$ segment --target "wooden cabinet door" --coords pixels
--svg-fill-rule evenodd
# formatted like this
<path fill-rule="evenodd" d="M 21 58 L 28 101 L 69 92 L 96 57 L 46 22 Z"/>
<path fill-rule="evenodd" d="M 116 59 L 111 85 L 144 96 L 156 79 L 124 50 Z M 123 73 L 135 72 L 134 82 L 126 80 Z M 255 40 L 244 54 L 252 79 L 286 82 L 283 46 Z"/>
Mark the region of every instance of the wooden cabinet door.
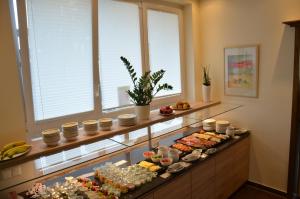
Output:
<path fill-rule="evenodd" d="M 210 158 L 197 167 L 193 168 L 192 173 L 192 199 L 214 199 L 215 197 L 215 158 Z"/>
<path fill-rule="evenodd" d="M 162 187 L 155 191 L 154 194 L 154 199 L 191 199 L 191 173 L 189 172 L 181 176 L 179 176 L 171 182 L 165 185 L 162 185 Z"/>
<path fill-rule="evenodd" d="M 235 190 L 237 189 L 247 181 L 249 177 L 249 160 L 250 146 L 250 142 L 249 138 L 247 138 L 234 145 L 233 147 L 234 153 L 233 172 L 234 178 L 233 185 Z"/>
<path fill-rule="evenodd" d="M 215 186 L 216 192 L 216 199 L 226 199 L 232 194 L 243 184 L 248 180 L 249 162 L 249 138 L 245 138 L 232 146 L 228 148 L 216 155 L 216 188 Z"/>
<path fill-rule="evenodd" d="M 230 148 L 225 149 L 215 156 L 216 162 L 216 176 L 215 183 L 216 195 L 216 199 L 226 199 L 233 193 L 234 189 L 233 183 L 232 180 L 234 178 L 232 169 L 233 165 L 233 152 L 232 147 L 228 147 Z"/>

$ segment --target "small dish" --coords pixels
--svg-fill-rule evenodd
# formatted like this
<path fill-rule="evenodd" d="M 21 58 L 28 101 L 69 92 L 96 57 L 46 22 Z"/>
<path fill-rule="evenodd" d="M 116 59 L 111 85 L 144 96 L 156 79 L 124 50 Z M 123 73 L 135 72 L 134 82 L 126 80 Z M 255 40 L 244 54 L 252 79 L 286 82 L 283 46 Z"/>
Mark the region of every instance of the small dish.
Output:
<path fill-rule="evenodd" d="M 169 166 L 167 170 L 167 172 L 172 173 L 177 173 L 181 171 L 185 168 L 180 162 L 176 163 L 175 163 Z"/>
<path fill-rule="evenodd" d="M 207 149 L 205 153 L 209 155 L 214 153 L 218 150 L 215 148 L 209 148 L 211 149 Z"/>
<path fill-rule="evenodd" d="M 189 154 L 183 157 L 182 160 L 186 162 L 193 162 L 199 159 L 201 155 L 200 154 L 192 153 L 193 154 Z"/>
<path fill-rule="evenodd" d="M 173 109 L 169 106 L 164 106 L 160 107 L 160 111 L 159 109 L 160 114 L 164 116 L 168 116 L 173 114 Z"/>
<path fill-rule="evenodd" d="M 207 158 L 208 156 L 208 155 L 204 153 L 202 154 L 201 154 L 200 158 L 203 159 Z"/>
<path fill-rule="evenodd" d="M 201 155 L 203 150 L 204 149 L 196 149 L 191 153 L 193 154 L 197 154 Z"/>
<path fill-rule="evenodd" d="M 146 151 L 143 153 L 143 157 L 147 159 L 152 159 L 150 158 L 156 154 L 152 151 Z"/>
<path fill-rule="evenodd" d="M 161 158 L 162 160 L 162 155 L 156 154 L 152 156 L 151 159 L 154 163 L 155 161 L 155 163 L 160 162 Z"/>
<path fill-rule="evenodd" d="M 167 166 L 171 165 L 173 161 L 172 158 L 169 158 L 168 157 L 160 159 L 160 164 L 163 166 Z"/>

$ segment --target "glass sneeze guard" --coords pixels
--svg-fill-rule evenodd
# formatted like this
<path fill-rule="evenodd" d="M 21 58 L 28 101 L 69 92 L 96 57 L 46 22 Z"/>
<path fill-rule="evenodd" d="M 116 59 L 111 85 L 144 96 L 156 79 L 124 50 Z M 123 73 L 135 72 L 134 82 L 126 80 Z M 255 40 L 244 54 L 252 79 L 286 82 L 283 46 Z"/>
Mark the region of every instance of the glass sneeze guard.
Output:
<path fill-rule="evenodd" d="M 105 163 L 106 162 L 116 162 L 122 160 L 126 160 L 126 165 L 137 163 L 143 159 L 143 152 L 150 150 L 151 146 L 166 145 L 171 145 L 175 140 L 184 136 L 188 135 L 188 132 L 180 129 L 201 126 L 201 122 L 206 119 L 214 117 L 241 107 L 240 105 L 226 104 L 220 104 L 212 107 L 201 110 L 183 117 L 174 118 L 168 121 L 155 124 L 148 127 L 133 131 L 123 135 L 114 136 L 114 137 L 78 147 L 51 155 L 41 157 L 35 160 L 26 162 L 7 169 L 14 170 L 20 170 L 21 175 L 6 180 L 2 177 L 0 181 L 0 193 L 5 190 L 33 182 L 38 182 L 42 179 L 47 179 L 47 184 L 55 181 L 69 175 L 78 176 L 89 172 L 93 172 L 93 168 Z M 150 129 L 151 139 L 149 141 L 148 133 Z M 150 141 L 153 144 L 149 146 Z M 3 176 L 4 171 L 1 171 Z"/>

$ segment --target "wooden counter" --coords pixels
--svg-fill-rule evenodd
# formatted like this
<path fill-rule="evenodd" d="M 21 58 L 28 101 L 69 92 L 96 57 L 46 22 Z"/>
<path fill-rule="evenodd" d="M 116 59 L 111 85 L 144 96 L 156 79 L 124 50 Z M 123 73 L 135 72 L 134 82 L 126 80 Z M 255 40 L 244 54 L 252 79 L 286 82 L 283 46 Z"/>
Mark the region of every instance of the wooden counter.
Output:
<path fill-rule="evenodd" d="M 60 152 L 66 150 L 81 146 L 81 145 L 88 144 L 105 139 L 110 138 L 117 135 L 123 134 L 153 125 L 154 124 L 164 122 L 179 117 L 185 116 L 194 112 L 216 105 L 221 103 L 219 100 L 214 102 L 204 103 L 203 102 L 191 103 L 191 109 L 180 111 L 175 111 L 174 115 L 168 116 L 163 116 L 158 113 L 158 110 L 152 111 L 151 110 L 150 119 L 138 122 L 138 124 L 133 126 L 127 127 L 122 127 L 115 123 L 111 131 L 99 131 L 97 135 L 91 136 L 86 135 L 84 131 L 81 128 L 79 134 L 77 141 L 66 142 L 63 138 L 58 146 L 52 147 L 47 147 L 42 140 L 31 141 L 32 149 L 27 155 L 14 159 L 0 163 L 0 169 L 2 169 L 32 160 L 39 158 L 42 156 L 49 155 Z"/>
<path fill-rule="evenodd" d="M 241 187 L 248 180 L 249 166 L 249 152 L 250 146 L 249 137 L 247 136 L 213 155 L 209 158 L 198 164 L 196 164 L 190 169 L 161 185 L 155 189 L 138 198 L 143 199 L 195 199 L 226 199 Z"/>

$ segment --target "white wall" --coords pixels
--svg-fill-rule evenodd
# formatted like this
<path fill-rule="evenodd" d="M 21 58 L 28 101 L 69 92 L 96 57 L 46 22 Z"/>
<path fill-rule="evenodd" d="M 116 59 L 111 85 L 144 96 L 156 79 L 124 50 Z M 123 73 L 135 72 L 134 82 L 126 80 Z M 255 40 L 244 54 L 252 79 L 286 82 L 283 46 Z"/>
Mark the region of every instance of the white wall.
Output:
<path fill-rule="evenodd" d="M 211 68 L 213 91 L 213 96 L 224 101 L 234 102 L 245 105 L 242 109 L 236 111 L 223 116 L 238 125 L 246 127 L 252 130 L 251 139 L 250 176 L 250 181 L 256 182 L 286 192 L 287 184 L 289 145 L 292 91 L 293 48 L 294 36 L 294 31 L 281 23 L 284 21 L 294 19 L 300 19 L 300 0 L 200 0 L 200 17 L 198 26 L 200 27 L 200 39 L 199 43 L 200 49 L 200 62 L 203 64 L 211 64 Z M 224 47 L 233 46 L 245 45 L 248 44 L 260 44 L 259 94 L 257 99 L 224 96 L 224 57 L 223 53 Z"/>
<path fill-rule="evenodd" d="M 0 146 L 13 141 L 25 138 L 25 121 L 19 82 L 18 70 L 16 60 L 16 56 L 13 40 L 11 26 L 11 19 L 9 13 L 9 9 L 8 0 L 1 0 L 0 3 Z"/>

